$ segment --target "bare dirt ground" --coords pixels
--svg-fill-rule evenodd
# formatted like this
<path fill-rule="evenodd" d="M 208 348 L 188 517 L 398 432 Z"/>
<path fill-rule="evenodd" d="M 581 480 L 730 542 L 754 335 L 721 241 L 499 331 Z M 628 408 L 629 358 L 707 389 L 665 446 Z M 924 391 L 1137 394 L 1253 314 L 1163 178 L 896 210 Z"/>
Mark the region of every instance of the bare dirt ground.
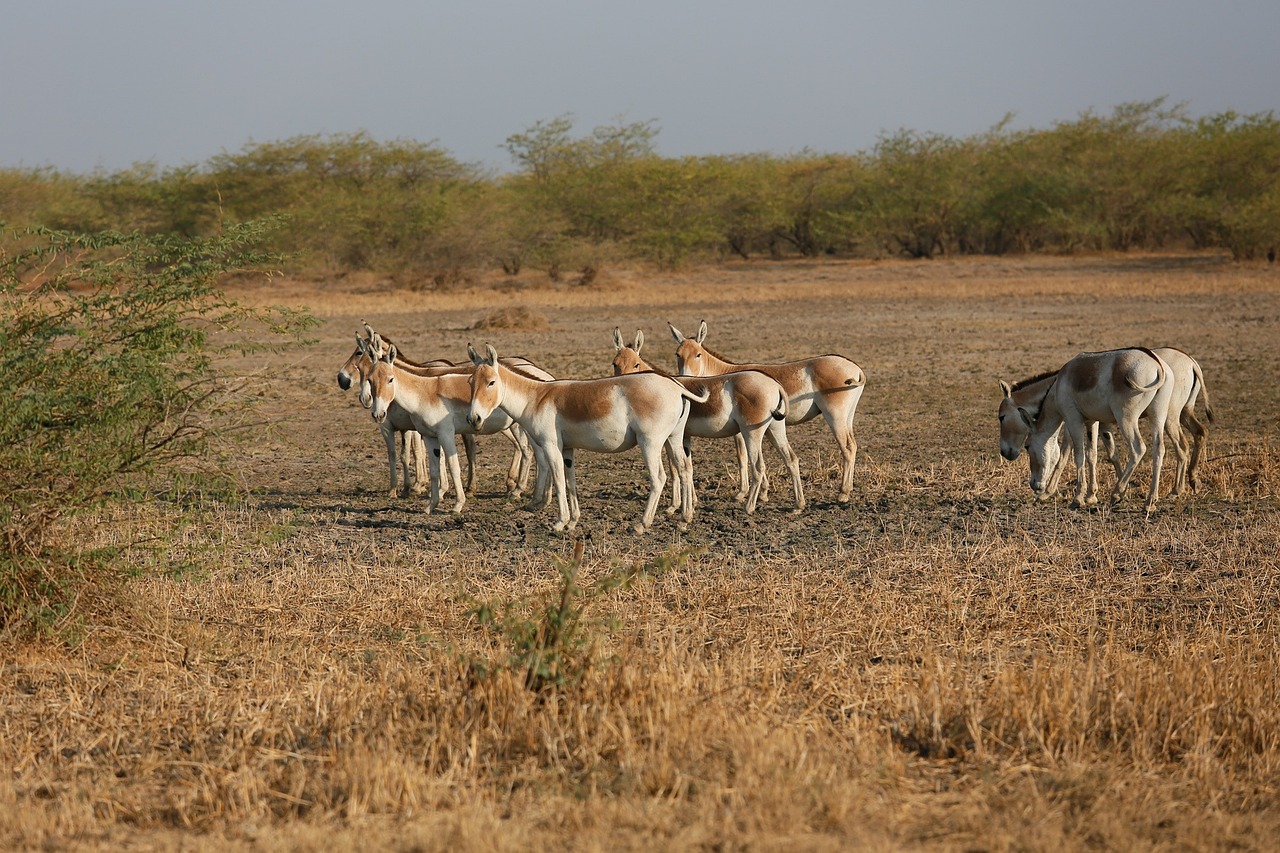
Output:
<path fill-rule="evenodd" d="M 274 426 L 231 464 L 249 497 L 237 505 L 161 506 L 151 518 L 115 517 L 101 537 L 139 553 L 129 604 L 71 649 L 14 646 L 0 682 L 1 845 L 266 848 L 517 849 L 552 843 L 575 848 L 844 849 L 1266 848 L 1280 833 L 1280 454 L 1280 271 L 1192 255 L 892 262 L 744 263 L 680 273 L 608 273 L 586 288 L 550 283 L 535 274 L 446 293 L 389 290 L 375 281 L 280 282 L 242 298 L 309 306 L 322 320 L 315 345 L 242 365 L 262 371 L 261 402 Z M 468 341 L 531 358 L 561 378 L 607 375 L 613 328 L 645 330 L 647 359 L 674 368 L 668 321 L 689 333 L 705 318 L 717 352 L 762 362 L 835 351 L 858 361 L 869 377 L 855 425 L 860 446 L 852 502 L 837 504 L 838 454 L 821 420 L 791 428 L 811 508 L 795 516 L 784 471 L 769 448 L 772 499 L 750 518 L 737 502 L 732 442 L 694 442 L 700 505 L 687 531 L 661 513 L 654 531 L 633 535 L 648 486 L 637 455 L 578 455 L 582 522 L 572 536 L 550 531 L 551 516 L 501 494 L 509 444 L 482 438 L 477 491 L 461 514 L 424 514 L 422 498 L 389 498 L 383 445 L 367 412 L 334 379 L 365 319 L 412 357 L 464 359 Z M 1197 495 L 1164 499 L 1149 520 L 1136 496 L 1115 508 L 1083 513 L 1031 501 L 1025 460 L 1005 464 L 997 453 L 998 384 L 1056 367 L 1078 352 L 1134 345 L 1182 347 L 1202 363 L 1216 417 Z M 519 641 L 472 616 L 480 603 L 536 621 L 578 539 L 582 541 L 585 604 L 581 674 L 558 691 L 528 691 L 509 661 Z M 473 330 L 492 310 L 525 306 L 550 328 Z M 591 585 L 622 566 L 644 569 L 614 591 Z"/>

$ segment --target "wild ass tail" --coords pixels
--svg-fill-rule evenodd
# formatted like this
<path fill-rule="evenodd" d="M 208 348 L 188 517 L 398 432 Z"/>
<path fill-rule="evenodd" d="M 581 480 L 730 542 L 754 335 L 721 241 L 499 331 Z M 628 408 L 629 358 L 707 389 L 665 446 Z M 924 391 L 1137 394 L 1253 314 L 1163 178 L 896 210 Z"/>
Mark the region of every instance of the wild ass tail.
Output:
<path fill-rule="evenodd" d="M 676 383 L 680 388 L 682 396 L 694 402 L 703 403 L 708 402 L 710 395 L 710 391 L 706 384 L 699 385 L 700 391 L 700 395 L 691 390 L 680 383 Z"/>
<path fill-rule="evenodd" d="M 785 392 L 780 390 L 779 395 L 778 403 L 772 411 L 771 414 L 774 420 L 784 420 L 787 414 L 787 401 Z"/>
<path fill-rule="evenodd" d="M 1194 377 L 1200 388 L 1200 397 L 1203 401 L 1207 420 L 1212 424 L 1215 419 L 1215 415 L 1209 400 L 1209 393 L 1203 377 L 1202 371 L 1199 363 L 1192 359 Z"/>
<path fill-rule="evenodd" d="M 1156 362 L 1158 371 L 1157 379 L 1151 385 L 1145 386 L 1136 385 L 1130 377 L 1126 376 L 1126 382 L 1134 391 L 1151 391 L 1160 388 L 1166 380 L 1166 372 L 1165 365 L 1162 359 L 1149 349 L 1144 347 L 1134 347 L 1133 349 L 1140 351 L 1148 355 Z"/>

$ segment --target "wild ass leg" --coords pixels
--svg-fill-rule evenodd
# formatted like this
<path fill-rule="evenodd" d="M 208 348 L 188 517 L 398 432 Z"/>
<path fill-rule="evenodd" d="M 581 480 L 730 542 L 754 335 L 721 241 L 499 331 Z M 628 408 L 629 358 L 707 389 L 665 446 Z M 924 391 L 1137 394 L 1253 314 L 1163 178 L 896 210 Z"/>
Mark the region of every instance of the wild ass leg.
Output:
<path fill-rule="evenodd" d="M 745 508 L 748 515 L 753 514 L 756 510 L 764 483 L 763 438 L 764 428 L 758 426 L 738 435 L 743 439 L 748 456 L 750 471 L 750 485 Z"/>
<path fill-rule="evenodd" d="M 1139 461 L 1146 451 L 1137 420 L 1135 417 L 1132 422 L 1118 425 L 1129 452 L 1129 457 L 1112 494 L 1112 503 L 1119 503 L 1122 499 Z"/>
<path fill-rule="evenodd" d="M 566 460 L 565 456 L 567 452 L 549 442 L 543 449 L 543 453 L 539 460 L 540 471 L 543 461 L 547 463 L 549 478 L 548 488 L 554 491 L 558 505 L 559 516 L 552 526 L 555 531 L 563 531 L 570 522 L 569 499 L 566 490 Z"/>
<path fill-rule="evenodd" d="M 857 443 L 852 424 L 856 404 L 856 400 L 852 401 L 853 405 L 847 404 L 842 396 L 846 391 L 819 394 L 817 399 L 823 415 L 834 436 L 842 458 L 842 468 L 841 487 L 838 497 L 839 502 L 848 502 L 852 497 L 854 465 L 856 461 Z"/>
<path fill-rule="evenodd" d="M 443 453 L 445 462 L 456 492 L 454 505 L 452 511 L 456 514 L 460 513 L 465 505 L 467 491 L 463 487 L 458 451 L 455 436 L 451 433 L 447 433 L 440 438 L 440 443 L 435 453 Z"/>
<path fill-rule="evenodd" d="M 652 526 L 665 485 L 666 475 L 662 459 L 662 445 L 652 441 L 642 441 L 639 445 L 649 476 L 650 484 L 650 492 L 641 521 L 634 529 L 636 533 L 643 533 Z M 689 503 L 689 495 L 686 491 L 682 496 L 685 503 Z M 673 476 L 680 476 L 682 471 L 678 468 Z M 675 441 L 679 442 L 679 436 L 674 436 Z"/>
<path fill-rule="evenodd" d="M 748 451 L 743 436 L 739 432 L 734 438 L 737 459 L 739 467 L 739 489 L 735 496 L 736 502 L 743 502 L 747 499 L 751 486 L 751 475 Z"/>
<path fill-rule="evenodd" d="M 1183 427 L 1186 431 L 1191 433 L 1189 458 L 1186 477 L 1192 491 L 1198 490 L 1198 483 L 1196 472 L 1208 432 L 1207 428 L 1193 413 L 1185 411 L 1180 419 Z"/>
<path fill-rule="evenodd" d="M 384 422 L 378 425 L 386 446 L 389 474 L 389 497 L 395 497 L 401 494 L 398 485 L 396 432 L 389 423 Z M 407 491 L 408 484 L 406 467 L 406 476 L 404 482 Z"/>
<path fill-rule="evenodd" d="M 683 497 L 682 493 L 684 481 L 683 470 L 685 460 L 690 448 L 690 437 L 684 436 L 682 449 L 676 449 L 668 445 L 667 450 L 668 461 L 671 467 L 671 475 L 670 479 L 672 499 L 670 505 L 666 511 L 670 516 L 682 510 L 683 504 Z"/>
<path fill-rule="evenodd" d="M 463 434 L 463 441 L 467 462 L 466 493 L 474 495 L 475 477 L 476 440 L 474 435 L 470 434 Z"/>
<path fill-rule="evenodd" d="M 505 484 L 506 494 L 518 497 L 521 493 L 522 489 L 521 477 L 523 473 L 527 473 L 522 470 L 525 463 L 525 448 L 520 437 L 514 425 L 501 433 L 514 445 L 515 451 L 507 473 Z"/>
<path fill-rule="evenodd" d="M 772 420 L 767 429 L 767 433 L 773 445 L 782 457 L 786 466 L 790 472 L 796 505 L 793 511 L 799 513 L 804 509 L 806 504 L 804 496 L 798 456 L 791 447 L 786 432 L 785 420 Z"/>
<path fill-rule="evenodd" d="M 1152 432 L 1152 469 L 1151 482 L 1145 509 L 1147 513 L 1152 512 L 1159 498 L 1160 482 L 1165 451 L 1166 433 L 1174 444 L 1176 453 L 1182 441 L 1181 428 L 1178 419 L 1167 420 L 1167 407 L 1163 412 L 1157 411 L 1150 416 Z M 1179 463 L 1182 458 L 1179 453 Z"/>
<path fill-rule="evenodd" d="M 570 516 L 568 527 L 571 531 L 575 527 L 580 518 L 580 511 L 576 481 L 576 462 L 574 449 L 570 448 L 564 451 L 563 459 Z"/>
<path fill-rule="evenodd" d="M 427 436 L 426 442 L 431 484 L 430 496 L 426 508 L 426 514 L 432 513 L 440 503 L 444 486 L 441 474 L 440 455 L 440 444 L 434 436 Z"/>

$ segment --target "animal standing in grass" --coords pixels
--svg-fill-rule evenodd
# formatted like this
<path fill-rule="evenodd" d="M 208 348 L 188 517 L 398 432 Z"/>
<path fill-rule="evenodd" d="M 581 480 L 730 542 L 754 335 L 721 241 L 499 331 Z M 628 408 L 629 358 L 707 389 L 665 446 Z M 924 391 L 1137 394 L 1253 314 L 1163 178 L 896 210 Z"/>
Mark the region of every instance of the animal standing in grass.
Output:
<path fill-rule="evenodd" d="M 1196 412 L 1197 403 L 1203 399 L 1205 419 L 1211 424 L 1215 419 L 1201 367 L 1195 358 L 1175 347 L 1160 347 L 1152 350 L 1168 367 L 1172 390 L 1168 401 L 1169 409 L 1166 415 L 1166 437 L 1170 441 L 1176 460 L 1174 484 L 1170 494 L 1177 496 L 1198 488 L 1197 471 L 1208 435 L 1208 427 Z M 1119 455 L 1112 424 L 1099 429 L 1094 425 L 1095 438 L 1101 438 L 1104 450 L 1115 471 L 1117 479 L 1123 474 L 1124 465 Z M 1063 431 L 1063 453 L 1041 498 L 1047 498 L 1055 494 L 1069 458 L 1065 451 L 1068 435 Z M 1008 394 L 1011 388 L 1001 381 L 1002 391 Z M 1148 418 L 1148 412 L 1143 412 L 1143 419 Z"/>
<path fill-rule="evenodd" d="M 1006 459 L 1016 459 L 1025 443 L 1031 462 L 1031 489 L 1039 495 L 1047 492 L 1065 443 L 1059 433 L 1065 428 L 1074 451 L 1079 476 L 1072 508 L 1097 504 L 1096 442 L 1093 433 L 1094 424 L 1114 424 L 1129 447 L 1129 459 L 1113 492 L 1112 503 L 1120 501 L 1137 465 L 1146 451 L 1139 425 L 1140 416 L 1148 410 L 1152 439 L 1153 472 L 1146 508 L 1149 513 L 1157 502 L 1165 432 L 1173 389 L 1167 365 L 1155 353 L 1142 347 L 1094 353 L 1081 353 L 1055 372 L 1007 388 L 998 413 L 1001 423 L 1001 450 Z M 1176 418 L 1171 430 L 1177 432 Z"/>
<path fill-rule="evenodd" d="M 696 337 L 687 337 L 669 322 L 671 333 L 677 344 L 676 355 L 679 373 L 683 376 L 707 377 L 748 370 L 759 371 L 779 383 L 788 392 L 786 425 L 800 424 L 822 415 L 835 438 L 842 460 L 842 470 L 839 500 L 845 503 L 851 499 L 853 484 L 853 471 L 858 448 L 853 423 L 866 380 L 865 373 L 859 365 L 844 356 L 831 354 L 781 363 L 737 363 L 715 353 L 703 345 L 708 333 L 707 322 L 701 321 Z"/>
<path fill-rule="evenodd" d="M 650 372 L 599 379 L 540 382 L 502 365 L 493 346 L 489 345 L 483 357 L 471 346 L 467 347 L 475 369 L 471 379 L 470 421 L 478 429 L 500 409 L 516 421 L 539 449 L 538 464 L 545 462 L 558 503 L 559 517 L 553 525 L 554 530 L 573 529 L 580 517 L 577 497 L 574 451 L 580 449 L 614 454 L 638 446 L 650 478 L 650 493 L 641 521 L 634 529 L 641 533 L 652 526 L 666 477 L 661 457 L 665 445 L 672 462 L 674 476 L 682 476 L 682 519 L 687 524 L 693 517 L 692 467 L 683 464 L 683 438 L 690 402 L 704 402 L 708 394 L 694 394 L 671 378 Z"/>
<path fill-rule="evenodd" d="M 779 383 L 758 371 L 741 371 L 706 378 L 680 377 L 676 380 L 688 389 L 699 393 L 704 388 L 709 395 L 707 401 L 692 403 L 684 434 L 685 461 L 691 465 L 690 438 L 737 438 L 743 451 L 740 455 L 740 489 L 736 500 L 745 501 L 747 514 L 754 513 L 767 481 L 762 451 L 763 439 L 766 433 L 784 459 L 791 474 L 797 512 L 804 510 L 805 502 L 797 455 L 790 447 L 786 433 L 787 394 Z M 638 330 L 632 346 L 625 345 L 619 329 L 615 328 L 613 335 L 615 354 L 612 364 L 614 376 L 656 370 L 639 356 L 644 340 L 643 332 Z M 673 512 L 679 499 L 678 480 L 673 482 Z"/>

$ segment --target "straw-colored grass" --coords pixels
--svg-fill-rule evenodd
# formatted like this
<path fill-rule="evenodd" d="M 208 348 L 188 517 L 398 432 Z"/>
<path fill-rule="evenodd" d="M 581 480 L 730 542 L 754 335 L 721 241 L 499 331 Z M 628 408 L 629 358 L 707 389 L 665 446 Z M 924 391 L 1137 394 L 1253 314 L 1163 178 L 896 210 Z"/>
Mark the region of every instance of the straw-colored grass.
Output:
<path fill-rule="evenodd" d="M 125 548 L 137 571 L 117 601 L 83 601 L 78 644 L 6 642 L 0 657 L 0 848 L 75 848 L 513 850 L 552 846 L 582 849 L 1268 849 L 1280 835 L 1280 455 L 1275 446 L 1280 305 L 1275 271 L 1200 256 L 885 264 L 744 265 L 677 275 L 622 274 L 608 304 L 590 289 L 526 291 L 556 331 L 493 330 L 499 351 L 524 353 L 561 375 L 605 374 L 613 326 L 645 329 L 653 360 L 670 363 L 664 319 L 688 328 L 707 318 L 716 350 L 771 358 L 840 350 L 867 369 L 854 502 L 836 505 L 838 457 L 820 422 L 792 428 L 813 507 L 796 518 L 773 456 L 774 499 L 749 520 L 735 501 L 730 444 L 694 445 L 701 504 L 687 533 L 664 520 L 646 537 L 625 532 L 641 508 L 644 477 L 634 456 L 580 456 L 583 636 L 572 678 L 556 689 L 531 690 L 513 660 L 512 636 L 473 616 L 485 604 L 532 620 L 563 591 L 556 561 L 569 558 L 574 542 L 499 494 L 506 445 L 483 443 L 479 491 L 459 520 L 386 496 L 382 446 L 366 413 L 332 383 L 362 316 L 416 357 L 461 357 L 471 319 L 504 297 L 487 288 L 439 296 L 447 303 L 400 314 L 394 293 L 339 295 L 321 287 L 292 294 L 329 318 L 317 347 L 282 358 L 264 399 L 283 424 L 233 462 L 250 493 L 243 502 L 160 501 L 83 524 L 94 545 Z M 1052 367 L 1079 351 L 1129 343 L 1182 346 L 1202 361 L 1217 415 L 1199 495 L 1164 500 L 1150 520 L 1133 504 L 1089 513 L 1030 501 L 1025 462 L 1001 463 L 996 452 L 996 383 Z M 620 570 L 641 567 L 626 585 L 604 588 Z"/>

